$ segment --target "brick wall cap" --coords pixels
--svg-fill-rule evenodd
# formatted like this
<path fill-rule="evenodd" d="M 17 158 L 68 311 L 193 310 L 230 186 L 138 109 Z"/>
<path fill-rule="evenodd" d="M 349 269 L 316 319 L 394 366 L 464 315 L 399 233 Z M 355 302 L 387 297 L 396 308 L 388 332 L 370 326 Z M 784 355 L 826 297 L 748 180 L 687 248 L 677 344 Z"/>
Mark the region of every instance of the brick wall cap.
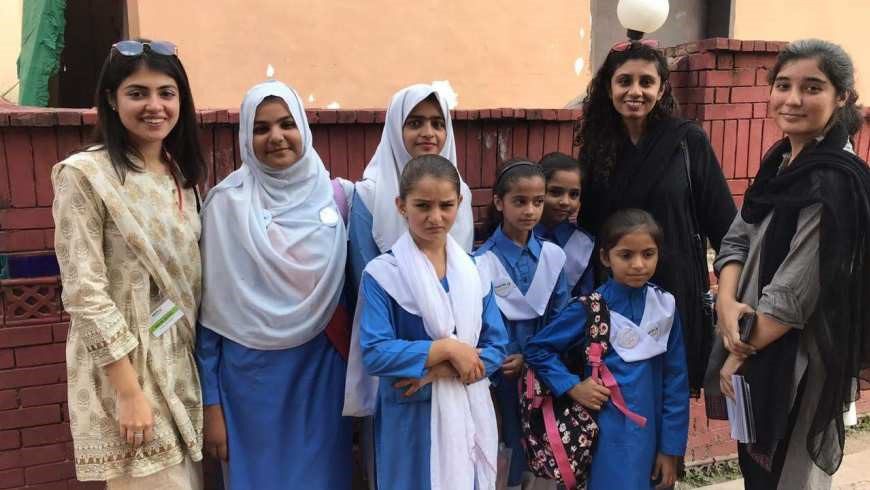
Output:
<path fill-rule="evenodd" d="M 45 285 L 56 285 L 60 284 L 60 276 L 43 276 L 41 277 L 6 279 L 0 279 L 0 288 L 22 286 Z"/>
<path fill-rule="evenodd" d="M 0 109 L 0 126 L 47 126 L 94 125 L 97 119 L 95 108 L 52 108 L 9 105 L 2 105 Z M 561 121 L 577 119 L 580 115 L 580 110 L 574 107 L 564 108 L 522 108 L 498 107 L 496 108 L 462 109 L 451 111 L 452 118 L 458 120 L 500 119 L 507 118 L 526 120 Z M 343 109 L 336 110 L 317 108 L 308 108 L 305 113 L 312 124 L 338 124 L 381 123 L 385 120 L 386 110 L 382 108 Z M 199 108 L 197 112 L 197 120 L 201 125 L 222 124 L 239 124 L 239 110 L 235 108 Z"/>
<path fill-rule="evenodd" d="M 689 53 L 696 49 L 700 52 L 710 51 L 737 52 L 749 52 L 756 53 L 761 52 L 776 53 L 789 43 L 782 41 L 771 41 L 739 40 L 731 38 L 708 38 L 703 40 L 689 42 L 670 47 L 665 47 L 665 54 L 671 56 Z M 739 44 L 740 48 L 736 48 Z"/>

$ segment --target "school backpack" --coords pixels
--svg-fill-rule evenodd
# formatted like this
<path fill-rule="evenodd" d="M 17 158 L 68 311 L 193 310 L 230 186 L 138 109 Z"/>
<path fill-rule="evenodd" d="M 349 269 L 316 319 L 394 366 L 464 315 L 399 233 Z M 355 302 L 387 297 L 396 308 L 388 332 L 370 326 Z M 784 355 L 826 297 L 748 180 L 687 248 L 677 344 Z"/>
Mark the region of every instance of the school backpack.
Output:
<path fill-rule="evenodd" d="M 519 382 L 522 437 L 530 470 L 536 476 L 559 481 L 568 490 L 582 490 L 586 488 L 587 473 L 591 460 L 593 447 L 599 432 L 597 424 L 586 408 L 566 394 L 559 397 L 554 396 L 546 386 L 539 382 L 532 370 L 527 367 Z M 592 367 L 592 376 L 611 390 L 611 400 L 618 409 L 634 420 L 643 419 L 629 411 L 615 380 L 602 360 L 609 348 L 610 314 L 600 293 L 594 292 L 587 297 L 577 298 L 587 309 L 586 335 L 589 341 L 585 348 L 570 349 L 562 358 L 568 369 L 582 375 L 586 362 Z"/>

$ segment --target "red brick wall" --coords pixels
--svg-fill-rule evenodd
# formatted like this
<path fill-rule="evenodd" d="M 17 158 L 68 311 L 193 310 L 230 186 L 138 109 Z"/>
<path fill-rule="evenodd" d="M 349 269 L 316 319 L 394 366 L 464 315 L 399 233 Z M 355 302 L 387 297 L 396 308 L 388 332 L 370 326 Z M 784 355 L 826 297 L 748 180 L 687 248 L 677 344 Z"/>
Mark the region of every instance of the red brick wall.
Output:
<path fill-rule="evenodd" d="M 51 166 L 86 141 L 96 119 L 92 110 L 41 110 L 16 108 L 0 110 L 0 133 L 5 151 L 0 151 L 0 253 L 23 253 L 53 249 L 53 227 L 51 212 L 52 193 L 50 176 Z M 580 113 L 575 110 L 533 109 L 492 109 L 454 112 L 453 123 L 460 169 L 472 191 L 476 220 L 481 221 L 482 212 L 491 200 L 491 187 L 497 165 L 515 155 L 522 155 L 537 160 L 546 152 L 555 151 L 571 152 L 573 145 L 573 126 Z M 360 178 L 380 139 L 385 114 L 383 110 L 336 111 L 308 111 L 315 147 L 334 175 L 356 180 Z M 240 165 L 237 134 L 239 112 L 226 110 L 200 111 L 200 137 L 210 171 L 205 191 Z"/>
<path fill-rule="evenodd" d="M 0 457 L 0 488 L 86 488 L 74 480 L 66 404 L 64 353 L 67 323 L 60 304 L 56 277 L 31 280 L 7 280 L 0 283 Z M 766 74 L 781 43 L 712 39 L 666 49 L 673 62 L 671 81 L 686 117 L 697 119 L 707 131 L 738 204 L 765 149 L 782 136 L 771 119 L 766 118 Z M 52 165 L 82 144 L 95 121 L 95 112 L 84 110 L 11 108 L 0 108 L 0 254 L 29 254 L 53 249 L 50 172 Z M 460 169 L 472 190 L 476 221 L 480 222 L 491 197 L 490 189 L 498 163 L 516 155 L 537 159 L 549 151 L 573 152 L 573 126 L 579 111 L 547 109 L 496 109 L 455 112 L 453 117 Z M 379 142 L 384 116 L 384 110 L 330 111 L 309 111 L 315 146 L 334 174 L 357 180 Z M 200 112 L 200 136 L 210 169 L 208 188 L 239 166 L 237 111 L 212 110 Z M 733 454 L 734 448 L 724 422 L 707 423 L 701 401 L 693 401 L 687 461 L 698 461 Z M 866 123 L 855 150 L 866 160 L 870 155 L 870 131 Z M 860 406 L 865 413 L 870 411 L 870 397 L 865 396 Z"/>

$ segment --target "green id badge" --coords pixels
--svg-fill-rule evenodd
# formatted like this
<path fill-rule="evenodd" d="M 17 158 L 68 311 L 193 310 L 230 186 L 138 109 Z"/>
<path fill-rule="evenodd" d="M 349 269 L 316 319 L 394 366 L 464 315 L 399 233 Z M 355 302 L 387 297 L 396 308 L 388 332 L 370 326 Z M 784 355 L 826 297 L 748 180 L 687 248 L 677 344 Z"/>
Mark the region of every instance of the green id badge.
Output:
<path fill-rule="evenodd" d="M 171 300 L 167 299 L 151 313 L 149 330 L 155 337 L 159 337 L 175 324 L 185 314 Z"/>

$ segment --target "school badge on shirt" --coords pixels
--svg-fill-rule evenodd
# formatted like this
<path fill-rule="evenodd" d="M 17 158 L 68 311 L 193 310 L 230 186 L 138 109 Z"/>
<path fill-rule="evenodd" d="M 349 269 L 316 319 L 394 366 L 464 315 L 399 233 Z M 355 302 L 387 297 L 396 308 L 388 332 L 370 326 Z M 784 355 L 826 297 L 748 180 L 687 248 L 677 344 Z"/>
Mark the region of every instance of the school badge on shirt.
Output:
<path fill-rule="evenodd" d="M 339 220 L 339 216 L 337 212 L 331 207 L 326 207 L 320 210 L 319 216 L 322 223 L 328 226 L 332 227 L 336 226 Z"/>

